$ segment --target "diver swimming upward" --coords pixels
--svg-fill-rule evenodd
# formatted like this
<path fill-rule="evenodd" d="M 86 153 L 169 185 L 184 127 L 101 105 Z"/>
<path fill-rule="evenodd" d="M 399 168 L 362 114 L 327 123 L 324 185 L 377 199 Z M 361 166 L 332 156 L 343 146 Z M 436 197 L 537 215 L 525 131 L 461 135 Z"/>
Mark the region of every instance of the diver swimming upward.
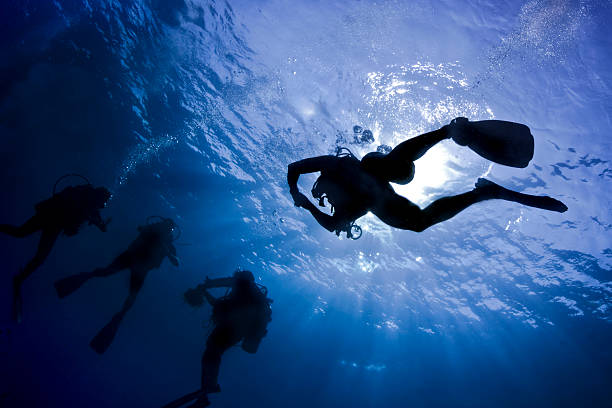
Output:
<path fill-rule="evenodd" d="M 499 199 L 556 212 L 564 212 L 568 209 L 563 203 L 551 197 L 530 195 L 512 191 L 483 178 L 479 178 L 473 190 L 458 195 L 440 198 L 423 209 L 395 192 L 389 183 L 406 184 L 413 180 L 415 168 L 414 163 L 436 144 L 450 138 L 460 145 L 469 147 L 484 157 L 498 163 L 515 167 L 525 167 L 533 156 L 533 138 L 525 125 L 502 121 L 469 122 L 466 118 L 456 118 L 449 124 L 439 129 L 404 141 L 387 154 L 376 152 L 369 153 L 360 160 L 351 155 L 330 155 L 308 158 L 288 165 L 287 179 L 294 204 L 309 211 L 323 228 L 337 233 L 346 232 L 350 238 L 354 221 L 368 212 L 372 212 L 381 220 L 392 227 L 419 232 L 453 217 L 471 205 L 484 200 Z M 325 197 L 332 207 L 332 216 L 321 211 L 297 188 L 300 174 L 321 172 L 312 190 L 313 196 L 319 200 L 319 205 L 323 206 Z"/>
<path fill-rule="evenodd" d="M 110 219 L 102 220 L 99 210 L 104 209 L 112 194 L 104 187 L 95 187 L 82 176 L 78 176 L 87 181 L 87 184 L 67 187 L 59 192 L 55 192 L 55 188 L 60 181 L 68 176 L 75 176 L 71 174 L 59 178 L 54 187 L 53 196 L 35 205 L 35 214 L 23 224 L 19 226 L 0 224 L 0 232 L 14 237 L 23 238 L 41 230 L 41 234 L 36 254 L 20 271 L 13 279 L 13 313 L 15 320 L 20 321 L 22 312 L 21 287 L 23 283 L 44 261 L 50 253 L 57 239 L 62 233 L 67 236 L 77 235 L 82 225 L 86 222 L 105 232 Z"/>
<path fill-rule="evenodd" d="M 201 389 L 181 397 L 162 407 L 165 408 L 177 408 L 195 400 L 188 408 L 202 408 L 210 405 L 208 394 L 220 392 L 218 378 L 222 355 L 231 347 L 240 343 L 243 350 L 252 354 L 256 353 L 263 338 L 267 333 L 267 326 L 271 319 L 272 311 L 270 305 L 273 301 L 267 297 L 267 289 L 255 282 L 253 274 L 246 270 L 238 270 L 230 277 L 211 279 L 206 278 L 205 282 L 185 292 L 185 300 L 190 306 L 199 307 L 204 304 L 204 298 L 212 307 L 212 321 L 214 327 L 207 340 L 206 347 L 202 359 L 202 366 Z M 227 288 L 226 295 L 217 299 L 207 291 L 215 288 Z"/>
<path fill-rule="evenodd" d="M 55 282 L 55 287 L 60 298 L 64 298 L 75 291 L 91 278 L 110 276 L 124 269 L 130 269 L 131 273 L 130 280 L 129 294 L 122 308 L 100 332 L 90 341 L 90 345 L 98 354 L 103 354 L 112 343 L 123 317 L 132 306 L 138 293 L 142 287 L 149 271 L 159 267 L 166 256 L 175 267 L 179 265 L 173 241 L 176 237 L 173 235 L 177 227 L 172 219 L 159 217 L 160 221 L 138 227 L 139 235 L 129 246 L 127 250 L 123 252 L 113 260 L 111 264 L 106 267 L 68 277 Z"/>

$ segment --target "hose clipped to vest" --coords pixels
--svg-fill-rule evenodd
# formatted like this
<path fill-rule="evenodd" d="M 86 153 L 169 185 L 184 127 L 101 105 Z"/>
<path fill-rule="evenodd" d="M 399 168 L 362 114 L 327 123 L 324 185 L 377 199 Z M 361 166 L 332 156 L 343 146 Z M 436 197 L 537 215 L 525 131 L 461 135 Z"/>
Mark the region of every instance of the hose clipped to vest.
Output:
<path fill-rule="evenodd" d="M 356 158 L 356 157 L 351 151 L 351 150 L 346 147 L 341 146 L 337 146 L 339 147 L 336 147 L 336 157 L 349 157 Z"/>

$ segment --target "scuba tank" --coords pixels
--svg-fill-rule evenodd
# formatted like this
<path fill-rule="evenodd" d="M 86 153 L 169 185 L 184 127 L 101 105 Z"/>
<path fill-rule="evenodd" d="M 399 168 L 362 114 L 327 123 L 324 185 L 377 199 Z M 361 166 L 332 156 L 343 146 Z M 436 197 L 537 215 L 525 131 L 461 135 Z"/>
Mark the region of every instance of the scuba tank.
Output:
<path fill-rule="evenodd" d="M 238 328 L 243 334 L 243 339 L 241 346 L 245 352 L 255 353 L 257 350 L 261 341 L 267 334 L 267 326 L 271 319 L 272 310 L 271 307 L 272 299 L 267 297 L 267 287 L 254 283 L 250 289 L 257 292 L 252 294 L 252 297 L 248 299 L 237 297 L 233 290 L 216 301 L 213 306 L 211 320 L 215 325 L 224 324 L 229 324 Z"/>
<path fill-rule="evenodd" d="M 82 213 L 82 209 L 80 205 L 76 204 L 85 194 L 86 190 L 93 190 L 93 186 L 85 176 L 74 173 L 69 173 L 58 178 L 54 184 L 52 190 L 52 196 L 49 198 L 37 203 L 34 207 L 36 212 L 53 221 L 62 227 L 64 234 L 68 236 L 72 236 L 77 234 L 83 221 L 80 216 Z M 83 183 L 74 185 L 70 185 L 58 192 L 58 186 L 61 182 L 70 177 L 76 177 L 82 179 Z"/>
<path fill-rule="evenodd" d="M 89 180 L 84 176 L 74 173 L 69 173 L 58 178 L 54 184 L 52 190 L 52 195 L 51 197 L 36 204 L 34 209 L 38 212 L 43 212 L 57 208 L 60 202 L 64 200 L 66 196 L 71 194 L 79 189 L 87 188 L 88 187 L 93 188 L 93 187 Z M 62 191 L 58 192 L 57 189 L 59 183 L 69 177 L 77 177 L 82 179 L 84 183 L 65 187 Z"/>
<path fill-rule="evenodd" d="M 241 344 L 241 348 L 245 351 L 252 354 L 256 352 L 262 340 L 267 334 L 267 325 L 272 319 L 271 317 L 272 313 L 271 304 L 273 300 L 267 297 L 267 287 L 257 284 L 258 289 L 260 292 L 260 297 L 250 327 Z"/>

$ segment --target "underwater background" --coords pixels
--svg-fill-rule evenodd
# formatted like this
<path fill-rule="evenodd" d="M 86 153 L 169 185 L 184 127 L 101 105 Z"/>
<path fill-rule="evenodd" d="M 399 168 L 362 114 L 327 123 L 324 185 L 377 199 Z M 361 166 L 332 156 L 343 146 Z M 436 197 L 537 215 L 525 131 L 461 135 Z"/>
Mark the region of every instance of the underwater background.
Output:
<path fill-rule="evenodd" d="M 211 395 L 212 407 L 612 407 L 612 138 L 612 2 L 608 0 L 459 1 L 391 0 L 212 1 L 198 0 L 4 0 L 0 8 L 0 222 L 20 224 L 33 214 L 33 205 L 50 196 L 56 179 L 67 173 L 79 173 L 114 192 L 104 216 L 114 218 L 107 233 L 86 227 L 76 237 L 61 237 L 46 262 L 24 283 L 24 321 L 17 326 L 11 319 L 11 278 L 34 253 L 38 234 L 22 240 L 0 235 L 0 407 L 157 407 L 200 387 L 200 361 L 209 329 L 210 307 L 192 308 L 183 303 L 182 293 L 205 279 L 230 275 L 237 268 L 249 268 L 274 300 L 272 321 L 256 355 L 232 349 L 223 356 L 219 381 L 223 392 Z M 325 231 L 306 211 L 294 207 L 286 183 L 287 164 L 303 158 L 334 152 L 337 146 L 347 146 L 360 157 L 382 144 L 393 146 L 408 138 L 440 127 L 459 115 L 478 120 L 497 118 L 528 124 L 535 138 L 535 158 L 525 170 L 494 165 L 448 140 L 417 161 L 415 181 L 396 190 L 422 207 L 442 196 L 468 191 L 481 175 L 517 191 L 554 196 L 570 207 L 563 215 L 500 201 L 483 202 L 421 233 L 391 229 L 370 214 L 359 220 L 364 235 L 356 242 Z M 151 273 L 106 355 L 100 356 L 88 348 L 89 341 L 120 307 L 127 293 L 129 272 L 91 281 L 69 298 L 58 300 L 52 283 L 59 278 L 104 266 L 128 246 L 149 214 L 173 217 L 183 231 L 176 244 L 181 265 L 177 270 L 166 261 Z M 374 131 L 374 144 L 351 144 L 354 124 Z M 301 189 L 308 193 L 315 177 L 301 179 Z"/>

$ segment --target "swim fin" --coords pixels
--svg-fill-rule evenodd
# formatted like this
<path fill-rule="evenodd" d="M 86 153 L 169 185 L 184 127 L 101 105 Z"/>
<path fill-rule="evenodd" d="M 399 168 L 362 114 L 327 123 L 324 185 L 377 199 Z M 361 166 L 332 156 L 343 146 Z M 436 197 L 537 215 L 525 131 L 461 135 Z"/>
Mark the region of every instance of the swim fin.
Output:
<path fill-rule="evenodd" d="M 59 280 L 54 283 L 55 288 L 59 298 L 63 298 L 69 295 L 75 291 L 83 285 L 89 278 L 89 274 L 85 273 L 81 273 L 76 275 L 71 276 Z"/>
<path fill-rule="evenodd" d="M 206 393 L 205 393 L 201 390 L 199 390 L 185 395 L 163 406 L 162 408 L 178 408 L 190 402 L 203 396 L 206 397 Z"/>
<path fill-rule="evenodd" d="M 123 313 L 117 313 L 112 319 L 104 328 L 100 330 L 96 336 L 90 341 L 90 347 L 99 354 L 103 354 L 108 348 L 112 342 L 118 330 L 120 324 L 123 317 Z"/>
<path fill-rule="evenodd" d="M 468 147 L 482 157 L 499 164 L 520 168 L 527 167 L 534 154 L 534 139 L 528 126 L 518 123 L 499 120 L 469 121 L 464 118 L 457 118 L 451 122 L 451 126 L 456 125 L 456 131 L 451 136 L 456 143 Z"/>
<path fill-rule="evenodd" d="M 538 196 L 516 192 L 505 188 L 487 179 L 479 178 L 475 185 L 477 190 L 482 194 L 491 194 L 491 198 L 498 198 L 519 203 L 528 206 L 562 213 L 568 210 L 568 208 L 563 202 L 548 196 Z"/>
<path fill-rule="evenodd" d="M 550 211 L 562 213 L 567 211 L 568 207 L 562 202 L 554 198 L 547 196 L 535 196 L 523 194 L 512 200 L 521 204 Z"/>
<path fill-rule="evenodd" d="M 194 400 L 199 399 L 196 401 L 187 408 L 196 408 L 205 407 L 210 404 L 206 395 L 212 393 L 217 393 L 221 391 L 220 386 L 217 384 L 214 388 L 206 392 L 201 389 L 183 396 L 163 406 L 162 408 L 178 408 Z"/>

